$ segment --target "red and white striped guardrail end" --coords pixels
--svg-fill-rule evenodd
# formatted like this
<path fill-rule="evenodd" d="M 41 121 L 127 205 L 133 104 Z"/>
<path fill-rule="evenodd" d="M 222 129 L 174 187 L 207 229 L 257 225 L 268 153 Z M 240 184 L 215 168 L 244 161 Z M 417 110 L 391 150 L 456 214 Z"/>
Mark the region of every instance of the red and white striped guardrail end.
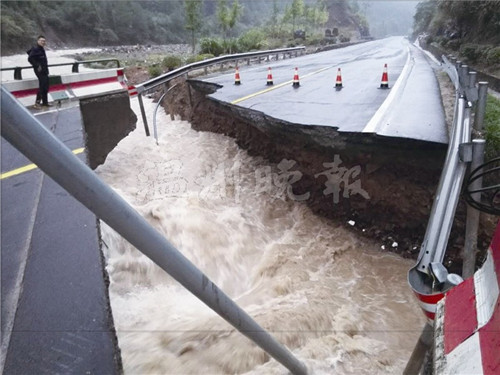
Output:
<path fill-rule="evenodd" d="M 438 302 L 444 297 L 445 293 L 425 294 L 414 291 L 414 293 L 417 298 L 418 303 L 428 320 L 432 322 L 435 318 L 436 311 Z"/>
<path fill-rule="evenodd" d="M 128 90 L 129 96 L 131 96 L 132 97 L 137 95 L 138 93 L 137 88 L 135 86 L 131 85 L 128 86 Z"/>
<path fill-rule="evenodd" d="M 124 68 L 120 68 L 117 70 L 118 80 L 127 91 L 128 91 L 129 95 L 129 96 L 133 96 L 137 95 L 137 90 L 134 85 L 129 85 L 126 77 L 124 72 Z"/>
<path fill-rule="evenodd" d="M 495 375 L 500 374 L 500 247 L 500 222 L 499 222 L 489 249 L 485 263 L 473 276 L 450 290 L 438 304 L 436 319 L 436 346 L 435 373 L 444 374 L 472 374 Z"/>

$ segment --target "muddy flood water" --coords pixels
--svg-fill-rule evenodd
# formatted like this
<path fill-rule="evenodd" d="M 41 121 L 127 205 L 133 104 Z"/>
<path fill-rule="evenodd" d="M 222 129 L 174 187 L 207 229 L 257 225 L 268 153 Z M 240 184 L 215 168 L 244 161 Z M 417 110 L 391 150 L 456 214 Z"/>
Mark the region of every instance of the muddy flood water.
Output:
<path fill-rule="evenodd" d="M 314 215 L 305 204 L 288 198 L 286 187 L 276 182 L 276 167 L 239 149 L 233 139 L 221 135 L 191 130 L 189 122 L 171 121 L 161 107 L 157 114 L 159 142 L 145 136 L 137 101 L 132 99 L 132 108 L 139 117 L 137 129 L 121 142 L 96 172 L 133 206 L 160 232 L 260 324 L 307 365 L 310 374 L 401 374 L 419 336 L 425 320 L 407 284 L 406 275 L 413 262 L 382 250 L 380 244 L 357 236 L 344 226 Z M 102 232 L 110 282 L 110 297 L 125 374 L 288 374 L 287 370 L 209 309 L 103 223 Z M 144 99 L 151 129 L 154 103 Z"/>

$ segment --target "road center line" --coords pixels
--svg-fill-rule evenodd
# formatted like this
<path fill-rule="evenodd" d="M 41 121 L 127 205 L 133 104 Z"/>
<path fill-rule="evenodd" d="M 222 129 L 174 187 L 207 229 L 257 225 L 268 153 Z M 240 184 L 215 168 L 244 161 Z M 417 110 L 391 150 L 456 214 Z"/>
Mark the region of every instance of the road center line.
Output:
<path fill-rule="evenodd" d="M 246 96 L 235 100 L 230 103 L 232 104 L 236 104 L 259 95 L 266 93 L 292 83 L 293 81 L 294 80 L 290 80 L 285 82 L 266 89 L 257 92 Z M 326 70 L 329 69 L 333 68 L 333 66 L 329 66 L 310 73 L 303 76 L 302 78 L 306 78 L 315 74 L 317 74 Z"/>
<path fill-rule="evenodd" d="M 0 180 L 1 180 L 21 174 L 38 168 L 39 167 L 35 164 L 30 164 L 25 166 L 6 172 L 1 174 L 0 176 Z M 76 155 L 83 153 L 85 149 L 83 148 L 79 148 L 72 151 L 72 153 Z"/>

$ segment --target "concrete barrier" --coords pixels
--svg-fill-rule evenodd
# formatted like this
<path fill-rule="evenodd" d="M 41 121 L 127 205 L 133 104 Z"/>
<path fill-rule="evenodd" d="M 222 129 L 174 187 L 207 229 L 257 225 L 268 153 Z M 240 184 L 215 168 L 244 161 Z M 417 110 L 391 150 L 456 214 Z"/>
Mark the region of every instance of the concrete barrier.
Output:
<path fill-rule="evenodd" d="M 99 70 L 89 72 L 75 73 L 64 75 L 49 76 L 49 101 L 54 102 L 65 100 L 76 100 L 97 94 L 108 92 L 127 90 L 132 95 L 133 87 L 129 87 L 122 67 L 113 69 Z M 37 78 L 31 78 L 31 79 L 8 81 L 1 83 L 5 88 L 25 106 L 29 106 L 34 104 L 39 85 Z"/>
<path fill-rule="evenodd" d="M 495 375 L 500 373 L 500 300 L 499 296 L 500 276 L 500 223 L 499 221 L 484 264 L 473 276 L 449 291 L 439 303 L 437 308 L 435 326 L 435 359 L 434 374 L 474 374 Z"/>

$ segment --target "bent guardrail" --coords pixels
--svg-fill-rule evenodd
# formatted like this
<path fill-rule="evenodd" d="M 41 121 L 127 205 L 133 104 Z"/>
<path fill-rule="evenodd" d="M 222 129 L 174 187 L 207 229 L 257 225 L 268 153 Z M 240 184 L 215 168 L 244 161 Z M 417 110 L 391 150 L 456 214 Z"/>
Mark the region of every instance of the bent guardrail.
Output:
<path fill-rule="evenodd" d="M 212 65 L 221 64 L 228 62 L 243 60 L 247 60 L 248 65 L 251 58 L 259 58 L 266 57 L 268 61 L 271 55 L 275 55 L 277 60 L 279 59 L 279 55 L 282 54 L 283 56 L 295 54 L 296 55 L 305 53 L 305 46 L 299 46 L 301 47 L 286 48 L 271 50 L 244 53 L 221 56 L 189 64 L 154 78 L 135 86 L 138 96 L 140 108 L 146 135 L 149 136 L 150 134 L 142 98 L 142 95 L 162 85 L 166 84 L 173 79 L 187 74 L 192 71 L 199 69 L 206 69 Z"/>
<path fill-rule="evenodd" d="M 472 102 L 478 100 L 478 91 L 475 85 L 476 73 L 468 71 L 468 67 L 459 61 L 452 63 L 443 55 L 444 69 L 450 77 L 456 88 L 455 110 L 451 137 L 443 170 L 440 179 L 423 242 L 415 266 L 408 271 L 408 281 L 417 298 L 420 305 L 428 319 L 434 320 L 437 302 L 443 297 L 445 292 L 464 280 L 458 275 L 449 273 L 442 263 L 444 258 L 453 221 L 468 164 L 473 160 L 474 147 L 471 141 L 472 128 L 471 123 L 471 112 Z"/>
<path fill-rule="evenodd" d="M 227 62 L 263 57 L 268 57 L 272 55 L 280 56 L 278 54 L 291 54 L 293 53 L 297 56 L 299 52 L 304 54 L 305 50 L 305 46 L 288 48 L 262 51 L 228 55 L 221 56 L 189 64 L 149 80 L 136 86 L 137 90 L 139 94 L 146 92 L 170 81 L 175 78 L 183 75 L 193 70 L 204 68 L 208 68 L 210 66 Z"/>
<path fill-rule="evenodd" d="M 72 66 L 72 73 L 79 73 L 79 66 L 83 64 L 98 63 L 106 63 L 113 62 L 117 64 L 116 68 L 120 68 L 120 63 L 118 59 L 111 58 L 109 59 L 104 59 L 83 61 L 76 61 L 69 63 L 48 64 L 48 67 Z M 22 80 L 22 70 L 27 69 L 33 69 L 33 66 L 22 66 L 24 67 L 19 67 L 1 68 L 0 71 L 14 71 L 14 80 Z"/>
<path fill-rule="evenodd" d="M 144 254 L 152 260 L 188 290 L 239 331 L 255 343 L 294 374 L 307 375 L 307 368 L 288 349 L 277 341 L 245 312 L 171 244 L 122 198 L 105 183 L 87 166 L 81 161 L 60 141 L 35 118 L 2 86 L 1 91 L 1 135 L 74 197 Z"/>

